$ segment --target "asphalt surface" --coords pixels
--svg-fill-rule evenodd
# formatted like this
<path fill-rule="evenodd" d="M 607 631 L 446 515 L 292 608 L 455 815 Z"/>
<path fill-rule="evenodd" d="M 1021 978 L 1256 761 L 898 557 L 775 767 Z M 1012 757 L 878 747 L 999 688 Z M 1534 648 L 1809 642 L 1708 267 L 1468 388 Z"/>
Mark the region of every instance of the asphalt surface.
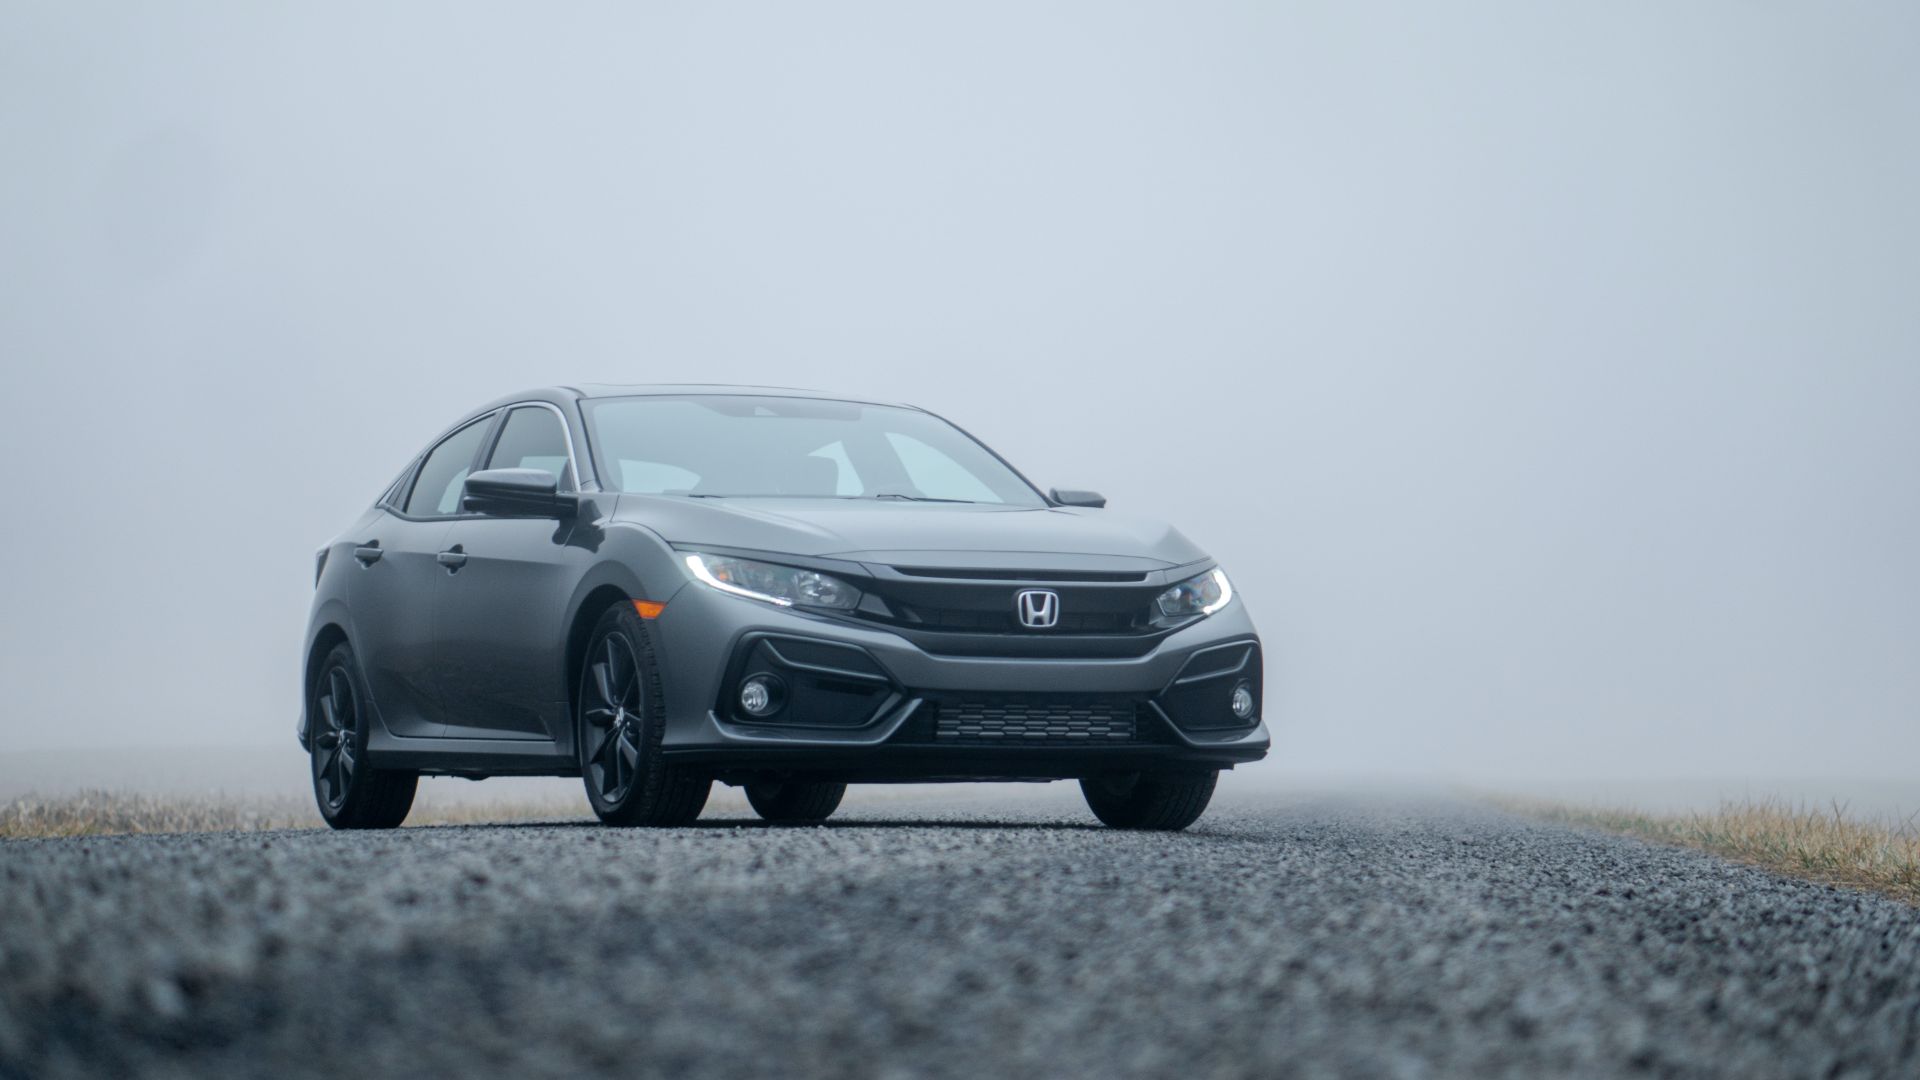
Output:
<path fill-rule="evenodd" d="M 207 834 L 0 843 L 0 1076 L 578 1076 L 1571 1076 L 1920 1077 L 1920 909 L 1621 838 L 1530 822 L 1468 803 L 1232 793 L 1184 835 L 1129 834 L 1097 828 L 1066 785 L 991 799 L 850 806 L 830 827 L 765 829 L 736 814 L 679 831 L 622 831 L 587 825 L 422 828 L 382 834 Z"/>

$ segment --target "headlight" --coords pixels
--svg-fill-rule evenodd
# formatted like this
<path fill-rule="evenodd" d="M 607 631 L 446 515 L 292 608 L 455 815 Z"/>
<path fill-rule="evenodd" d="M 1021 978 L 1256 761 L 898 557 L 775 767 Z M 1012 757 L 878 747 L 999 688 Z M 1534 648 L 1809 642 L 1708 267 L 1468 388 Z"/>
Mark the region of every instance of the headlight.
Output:
<path fill-rule="evenodd" d="M 1157 605 L 1162 614 L 1169 617 L 1181 617 L 1212 614 L 1227 605 L 1232 597 L 1232 588 L 1223 570 L 1216 568 L 1167 589 L 1157 599 Z"/>
<path fill-rule="evenodd" d="M 850 610 L 859 603 L 861 593 L 847 582 L 815 571 L 711 554 L 687 554 L 684 562 L 696 580 L 722 591 L 783 606 L 798 606 Z"/>

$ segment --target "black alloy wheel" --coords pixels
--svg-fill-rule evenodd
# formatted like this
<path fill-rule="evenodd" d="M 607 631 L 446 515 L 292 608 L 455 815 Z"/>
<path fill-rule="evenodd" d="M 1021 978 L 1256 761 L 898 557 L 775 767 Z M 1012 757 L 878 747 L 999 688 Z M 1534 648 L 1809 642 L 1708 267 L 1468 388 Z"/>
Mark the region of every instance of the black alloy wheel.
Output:
<path fill-rule="evenodd" d="M 668 826 L 690 823 L 697 818 L 708 797 L 712 779 L 667 766 L 660 750 L 665 723 L 659 676 L 648 631 L 629 602 L 613 605 L 598 621 L 582 662 L 577 693 L 577 744 L 581 773 L 589 800 L 598 817 L 606 824 Z"/>
<path fill-rule="evenodd" d="M 1147 830 L 1177 831 L 1187 828 L 1204 813 L 1216 786 L 1218 770 L 1200 770 L 1191 772 L 1106 774 L 1080 780 L 1084 796 L 1096 817 L 1110 827 Z"/>
<path fill-rule="evenodd" d="M 581 713 L 585 722 L 583 752 L 588 782 L 603 803 L 618 804 L 625 801 L 638 774 L 641 750 L 639 740 L 646 701 L 637 659 L 629 640 L 617 632 L 600 639 L 598 650 L 588 663 L 590 694 Z"/>
<path fill-rule="evenodd" d="M 328 653 L 309 700 L 311 773 L 316 801 L 321 815 L 335 829 L 381 829 L 397 827 L 406 819 L 417 789 L 417 772 L 374 768 L 367 755 L 369 715 L 366 692 L 351 649 L 344 641 Z"/>

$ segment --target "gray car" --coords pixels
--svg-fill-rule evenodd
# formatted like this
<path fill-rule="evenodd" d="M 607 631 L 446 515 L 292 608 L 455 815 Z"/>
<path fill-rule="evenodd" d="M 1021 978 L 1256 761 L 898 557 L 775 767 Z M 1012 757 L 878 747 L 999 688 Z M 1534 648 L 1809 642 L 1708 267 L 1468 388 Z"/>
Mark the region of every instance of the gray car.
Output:
<path fill-rule="evenodd" d="M 335 828 L 393 828 L 407 816 L 419 776 L 580 775 L 595 813 L 610 825 L 677 825 L 697 819 L 714 780 L 743 786 L 754 810 L 770 821 L 820 821 L 835 811 L 848 783 L 1078 779 L 1094 814 L 1113 827 L 1181 829 L 1205 811 L 1219 770 L 1265 756 L 1260 639 L 1222 568 L 1170 526 L 1109 511 L 1093 492 L 1042 491 L 958 427 L 922 409 L 783 388 L 590 386 L 536 389 L 478 408 L 432 442 L 346 532 L 318 552 L 299 727 L 321 813 Z"/>

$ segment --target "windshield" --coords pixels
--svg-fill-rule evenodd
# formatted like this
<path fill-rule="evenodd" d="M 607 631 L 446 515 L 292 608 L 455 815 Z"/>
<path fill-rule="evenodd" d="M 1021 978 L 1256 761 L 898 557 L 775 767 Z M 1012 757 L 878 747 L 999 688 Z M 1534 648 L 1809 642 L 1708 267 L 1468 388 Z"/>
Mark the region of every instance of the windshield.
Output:
<path fill-rule="evenodd" d="M 1034 489 L 983 446 L 945 421 L 915 409 L 837 401 L 786 397 L 702 395 L 594 399 L 583 402 L 604 484 L 620 492 L 711 497 L 750 496 L 825 497 L 944 501 L 1036 507 L 1047 505 Z"/>

